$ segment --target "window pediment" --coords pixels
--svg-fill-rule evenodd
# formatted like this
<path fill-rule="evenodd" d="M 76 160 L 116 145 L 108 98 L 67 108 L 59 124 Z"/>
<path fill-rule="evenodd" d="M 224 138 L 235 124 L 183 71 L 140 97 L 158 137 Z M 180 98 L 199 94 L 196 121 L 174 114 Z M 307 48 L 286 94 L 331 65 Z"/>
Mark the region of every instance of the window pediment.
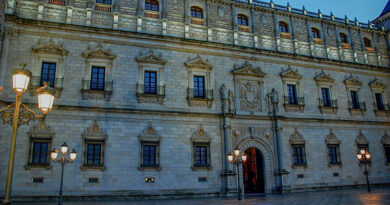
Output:
<path fill-rule="evenodd" d="M 96 120 L 94 120 L 94 123 L 90 127 L 86 129 L 82 135 L 84 139 L 90 139 L 101 140 L 105 140 L 107 137 L 105 130 L 100 127 L 99 126 Z"/>
<path fill-rule="evenodd" d="M 32 52 L 34 53 L 47 54 L 51 54 L 63 56 L 67 56 L 69 52 L 62 47 L 64 46 L 60 46 L 56 44 L 51 40 L 47 43 L 43 44 L 40 43 L 36 46 L 32 48 Z"/>
<path fill-rule="evenodd" d="M 387 87 L 386 86 L 381 80 L 375 78 L 375 79 L 370 82 L 369 85 L 371 89 L 382 90 L 383 90 Z"/>
<path fill-rule="evenodd" d="M 331 75 L 324 73 L 324 71 L 321 72 L 321 73 L 314 77 L 315 80 L 318 84 L 323 83 L 332 84 L 334 83 L 334 79 L 329 76 Z"/>
<path fill-rule="evenodd" d="M 211 137 L 210 136 L 203 128 L 202 124 L 200 124 L 198 129 L 192 134 L 191 138 L 190 138 L 192 142 L 205 142 L 209 143 L 211 141 Z"/>
<path fill-rule="evenodd" d="M 263 72 L 262 71 L 260 67 L 258 67 L 256 68 L 251 65 L 253 64 L 251 64 L 246 61 L 241 67 L 237 68 L 235 68 L 232 72 L 232 74 L 239 75 L 246 75 L 259 77 L 263 77 L 267 74 Z"/>
<path fill-rule="evenodd" d="M 159 141 L 161 140 L 161 136 L 157 130 L 152 126 L 151 122 L 149 122 L 148 126 L 142 131 L 138 137 L 140 140 L 149 141 Z"/>
<path fill-rule="evenodd" d="M 287 70 L 281 72 L 280 75 L 282 79 L 289 79 L 299 81 L 302 77 L 303 76 L 299 74 L 298 71 L 294 70 L 289 66 Z"/>
<path fill-rule="evenodd" d="M 116 57 L 116 55 L 115 55 L 109 50 L 104 49 L 100 44 L 97 48 L 93 49 L 92 50 L 89 46 L 88 49 L 88 50 L 82 53 L 83 57 L 86 58 L 106 59 L 110 60 L 114 60 Z"/>
<path fill-rule="evenodd" d="M 390 135 L 389 137 L 386 131 L 382 137 L 382 141 L 381 139 L 382 144 L 386 145 L 390 145 Z"/>
<path fill-rule="evenodd" d="M 294 133 L 291 135 L 289 140 L 291 144 L 305 144 L 305 141 L 302 135 L 298 132 L 297 128 L 295 128 Z"/>
<path fill-rule="evenodd" d="M 161 53 L 160 55 L 156 55 L 153 51 L 150 51 L 148 54 L 144 55 L 142 55 L 136 58 L 136 62 L 139 63 L 146 63 L 157 64 L 164 65 L 168 62 L 161 58 Z"/>
<path fill-rule="evenodd" d="M 185 63 L 186 67 L 189 68 L 198 68 L 202 69 L 211 70 L 212 68 L 212 66 L 206 61 L 205 61 L 198 55 L 195 59 L 189 60 L 186 62 Z"/>
<path fill-rule="evenodd" d="M 362 82 L 355 77 L 351 75 L 351 76 L 345 79 L 344 82 L 346 86 L 355 87 L 360 87 L 362 84 Z"/>
<path fill-rule="evenodd" d="M 359 133 L 355 140 L 356 144 L 369 144 L 369 142 L 363 134 L 361 130 L 359 130 Z"/>
<path fill-rule="evenodd" d="M 340 141 L 339 140 L 334 134 L 331 128 L 330 131 L 328 135 L 326 137 L 325 142 L 328 144 L 339 144 Z"/>
<path fill-rule="evenodd" d="M 36 125 L 35 125 L 30 129 L 29 134 L 31 137 L 44 138 L 50 138 L 54 136 L 56 134 L 52 131 L 51 127 L 46 124 L 45 120 L 40 120 L 40 122 Z"/>

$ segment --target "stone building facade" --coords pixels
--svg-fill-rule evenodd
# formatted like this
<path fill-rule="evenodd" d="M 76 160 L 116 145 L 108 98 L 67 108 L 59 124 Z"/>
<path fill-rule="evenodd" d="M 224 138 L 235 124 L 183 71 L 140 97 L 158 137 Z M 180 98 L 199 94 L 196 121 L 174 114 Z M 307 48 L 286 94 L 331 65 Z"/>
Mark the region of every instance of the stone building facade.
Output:
<path fill-rule="evenodd" d="M 36 89 L 44 81 L 50 81 L 56 92 L 54 107 L 44 122 L 34 122 L 19 128 L 12 194 L 16 197 L 51 197 L 57 194 L 61 167 L 49 161 L 48 150 L 59 147 L 64 141 L 78 152 L 77 161 L 65 167 L 64 194 L 70 197 L 116 197 L 223 196 L 237 193 L 236 171 L 225 156 L 236 147 L 249 155 L 249 160 L 238 170 L 242 192 L 247 193 L 272 193 L 281 189 L 291 191 L 365 185 L 362 168 L 355 156 L 361 147 L 373 153 L 369 168 L 371 183 L 378 184 L 390 184 L 390 120 L 390 101 L 389 38 L 386 25 L 382 27 L 380 16 L 375 23 L 364 24 L 357 21 L 308 11 L 259 1 L 199 0 L 6 0 L 4 28 L 5 32 L 1 53 L 0 84 L 4 88 L 0 95 L 3 106 L 14 101 L 10 71 L 23 62 L 33 74 L 28 92 L 24 94 L 23 103 L 36 108 Z M 5 123 L 0 128 L 0 151 L 4 160 L 0 160 L 0 194 L 4 194 L 11 130 Z M 270 99 L 278 101 L 276 114 Z"/>

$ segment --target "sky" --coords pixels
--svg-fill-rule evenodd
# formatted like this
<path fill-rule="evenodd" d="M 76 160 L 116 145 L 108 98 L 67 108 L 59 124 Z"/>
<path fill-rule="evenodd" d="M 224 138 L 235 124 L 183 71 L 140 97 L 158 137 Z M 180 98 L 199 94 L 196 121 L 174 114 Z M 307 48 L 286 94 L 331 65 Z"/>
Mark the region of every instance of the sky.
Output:
<path fill-rule="evenodd" d="M 332 11 L 335 16 L 338 17 L 344 18 L 345 15 L 347 15 L 348 19 L 353 20 L 356 16 L 359 22 L 366 23 L 370 20 L 371 21 L 378 17 L 384 8 L 388 1 L 389 0 L 273 0 L 275 4 L 283 5 L 287 5 L 288 1 L 292 7 L 301 9 L 304 4 L 306 10 L 316 12 L 320 9 L 322 14 L 328 14 Z M 269 0 L 260 0 L 265 2 L 269 2 Z"/>

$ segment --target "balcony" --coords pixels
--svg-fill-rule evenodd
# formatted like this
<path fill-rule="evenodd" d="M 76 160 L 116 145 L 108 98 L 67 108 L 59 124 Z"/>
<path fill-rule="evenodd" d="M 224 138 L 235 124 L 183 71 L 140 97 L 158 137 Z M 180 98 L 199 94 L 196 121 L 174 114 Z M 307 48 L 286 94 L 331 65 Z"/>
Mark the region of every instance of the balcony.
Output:
<path fill-rule="evenodd" d="M 313 43 L 316 44 L 322 45 L 323 44 L 323 40 L 320 38 L 313 38 Z"/>
<path fill-rule="evenodd" d="M 365 47 L 366 52 L 369 53 L 374 53 L 374 49 L 371 47 Z"/>
<path fill-rule="evenodd" d="M 49 0 L 48 3 L 50 4 L 62 6 L 65 6 L 65 2 L 66 4 L 65 0 Z"/>
<path fill-rule="evenodd" d="M 291 39 L 291 34 L 286 32 L 280 32 L 280 37 L 283 38 L 287 39 Z"/>
<path fill-rule="evenodd" d="M 293 98 L 288 96 L 284 96 L 284 105 L 286 112 L 296 112 L 298 111 L 303 112 L 304 110 L 305 104 L 304 97 L 299 97 Z"/>
<path fill-rule="evenodd" d="M 390 115 L 390 104 L 381 104 L 377 105 L 379 104 L 374 103 L 374 110 L 376 115 L 379 116 L 385 116 L 389 117 Z"/>
<path fill-rule="evenodd" d="M 110 82 L 106 81 L 104 83 L 103 87 L 98 89 L 95 88 L 95 89 L 91 87 L 91 80 L 84 80 L 83 78 L 82 82 L 82 86 L 81 90 L 83 98 L 84 99 L 96 99 L 100 100 L 103 99 L 107 101 L 109 101 L 111 96 L 113 92 L 113 81 Z"/>
<path fill-rule="evenodd" d="M 155 11 L 153 11 L 145 10 L 144 12 L 144 16 L 150 18 L 159 19 L 160 17 L 160 13 Z"/>
<path fill-rule="evenodd" d="M 359 114 L 363 115 L 364 114 L 366 110 L 366 106 L 365 102 L 356 102 L 348 101 L 349 103 L 349 108 L 351 115 Z"/>
<path fill-rule="evenodd" d="M 319 106 L 321 114 L 327 113 L 330 114 L 336 114 L 337 112 L 338 107 L 337 100 L 335 100 L 323 101 L 325 100 L 320 98 L 319 101 Z"/>
<path fill-rule="evenodd" d="M 200 18 L 193 18 L 195 17 L 191 18 L 191 24 L 202 25 L 204 25 L 204 19 Z"/>
<path fill-rule="evenodd" d="M 213 98 L 213 90 L 204 90 L 204 92 L 200 95 L 194 95 L 194 89 L 192 88 L 188 88 L 187 91 L 187 98 L 189 106 L 206 106 L 210 107 L 212 106 Z"/>
<path fill-rule="evenodd" d="M 148 87 L 143 84 L 137 84 L 136 87 L 136 94 L 138 102 L 139 103 L 154 103 L 163 104 L 163 101 L 165 97 L 165 86 Z"/>
<path fill-rule="evenodd" d="M 239 27 L 239 31 L 244 32 L 245 32 L 249 33 L 250 31 L 250 27 L 248 26 L 239 25 L 238 29 Z"/>
<path fill-rule="evenodd" d="M 43 82 L 41 82 L 41 76 L 32 76 L 30 82 L 29 89 L 30 95 L 34 96 L 38 93 L 36 93 L 36 89 L 42 86 L 43 86 Z M 56 98 L 60 97 L 63 89 L 63 77 L 61 78 L 55 78 L 54 81 L 54 85 L 52 85 L 50 84 L 51 87 L 55 89 L 55 96 Z"/>
<path fill-rule="evenodd" d="M 95 10 L 99 11 L 110 12 L 111 12 L 111 5 L 107 4 L 98 4 L 98 2 L 95 6 Z"/>
<path fill-rule="evenodd" d="M 350 44 L 346 43 L 341 43 L 342 48 L 345 49 L 350 49 Z"/>

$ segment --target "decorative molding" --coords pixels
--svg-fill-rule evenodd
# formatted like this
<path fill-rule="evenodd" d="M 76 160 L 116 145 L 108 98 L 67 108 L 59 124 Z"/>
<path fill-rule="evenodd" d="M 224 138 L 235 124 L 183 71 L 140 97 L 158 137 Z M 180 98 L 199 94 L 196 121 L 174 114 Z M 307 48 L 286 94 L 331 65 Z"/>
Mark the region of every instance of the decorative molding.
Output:
<path fill-rule="evenodd" d="M 148 141 L 159 142 L 161 140 L 161 136 L 157 130 L 155 129 L 151 123 L 150 121 L 148 125 L 139 135 L 138 138 L 142 141 Z"/>
<path fill-rule="evenodd" d="M 335 136 L 331 128 L 330 131 L 328 135 L 327 135 L 325 140 L 326 144 L 340 144 L 340 140 Z"/>
<path fill-rule="evenodd" d="M 321 73 L 314 77 L 314 81 L 315 80 L 317 84 L 332 84 L 334 83 L 334 79 L 330 77 L 330 75 L 329 74 L 325 74 L 325 73 L 323 70 Z"/>
<path fill-rule="evenodd" d="M 357 137 L 356 138 L 355 143 L 359 145 L 360 144 L 369 144 L 369 142 L 363 134 L 361 130 L 359 130 L 359 133 Z"/>
<path fill-rule="evenodd" d="M 104 141 L 106 140 L 108 136 L 106 135 L 105 130 L 100 127 L 99 126 L 96 120 L 95 119 L 93 123 L 90 127 L 86 129 L 82 135 L 83 138 L 89 140 L 100 140 Z"/>
<path fill-rule="evenodd" d="M 211 137 L 203 128 L 202 124 L 200 124 L 198 128 L 192 135 L 190 139 L 193 142 L 200 143 L 198 142 L 210 143 L 211 141 Z"/>
<path fill-rule="evenodd" d="M 297 128 L 295 128 L 294 133 L 291 135 L 289 140 L 290 144 L 305 144 L 305 141 L 302 135 L 298 132 Z"/>
<path fill-rule="evenodd" d="M 345 85 L 348 87 L 360 87 L 362 84 L 363 83 L 351 74 L 349 77 L 344 80 Z"/>
<path fill-rule="evenodd" d="M 206 59 L 206 61 L 202 60 L 202 58 L 198 55 L 195 59 L 189 60 L 186 62 L 185 61 L 185 66 L 188 68 L 198 68 L 202 69 L 211 70 L 213 66 L 210 65 L 207 61 Z"/>
<path fill-rule="evenodd" d="M 260 90 L 260 86 L 258 82 L 250 81 L 241 81 L 239 84 L 239 91 L 240 99 L 239 97 L 240 103 L 240 110 L 247 111 L 255 112 L 257 111 L 261 111 L 261 105 Z"/>
<path fill-rule="evenodd" d="M 281 72 L 280 75 L 282 79 L 284 79 L 298 81 L 302 78 L 302 75 L 299 74 L 297 70 L 293 70 L 289 65 L 288 68 L 288 69 L 284 71 Z"/>
<path fill-rule="evenodd" d="M 165 65 L 167 62 L 166 60 L 162 59 L 162 55 L 156 55 L 151 49 L 148 54 L 142 55 L 142 54 L 138 57 L 136 57 L 136 62 L 139 63 L 157 64 L 161 65 Z"/>
<path fill-rule="evenodd" d="M 48 42 L 44 44 L 43 43 L 42 41 L 39 42 L 37 46 L 33 47 L 32 50 L 33 53 L 48 54 L 64 56 L 68 56 L 68 52 L 69 53 L 63 46 L 63 45 L 60 46 L 56 44 L 50 38 L 49 42 Z"/>
<path fill-rule="evenodd" d="M 383 145 L 390 145 L 390 137 L 387 133 L 386 130 L 384 134 L 382 137 L 381 141 Z"/>
<path fill-rule="evenodd" d="M 255 68 L 255 67 L 251 66 L 253 65 L 247 62 L 249 61 L 245 61 L 245 63 L 240 67 L 236 68 L 231 71 L 232 74 L 237 75 L 245 75 L 259 77 L 263 77 L 267 74 L 263 72 L 260 67 Z M 237 65 L 234 66 L 237 67 Z"/>
<path fill-rule="evenodd" d="M 109 50 L 104 49 L 99 43 L 99 46 L 97 48 L 93 49 L 88 46 L 88 47 L 87 51 L 83 52 L 82 55 L 85 58 L 92 58 L 101 59 L 114 60 L 117 56 L 115 55 Z"/>
<path fill-rule="evenodd" d="M 376 78 L 370 82 L 369 83 L 370 88 L 373 90 L 381 90 L 383 91 L 386 87 L 386 85 L 380 80 Z"/>
<path fill-rule="evenodd" d="M 38 124 L 33 126 L 28 133 L 29 136 L 33 138 L 35 137 L 40 138 L 46 138 L 51 139 L 55 134 L 52 130 L 50 126 L 47 126 L 46 121 L 47 120 L 40 120 Z"/>

